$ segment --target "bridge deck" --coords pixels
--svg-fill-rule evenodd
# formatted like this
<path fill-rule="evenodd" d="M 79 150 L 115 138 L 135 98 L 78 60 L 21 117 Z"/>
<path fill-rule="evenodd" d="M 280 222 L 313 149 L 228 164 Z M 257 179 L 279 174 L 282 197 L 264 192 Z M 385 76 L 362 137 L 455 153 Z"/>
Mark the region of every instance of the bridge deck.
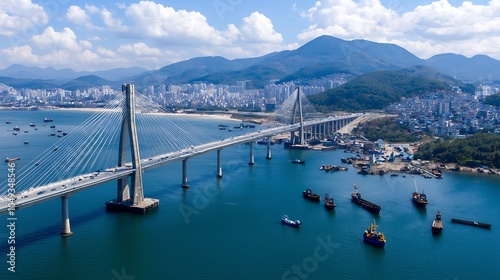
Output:
<path fill-rule="evenodd" d="M 125 167 L 114 167 L 96 172 L 81 175 L 28 190 L 15 194 L 14 203 L 16 210 L 28 207 L 49 200 L 109 182 L 130 175 L 134 170 L 128 162 Z M 230 146 L 255 141 L 267 137 L 297 130 L 301 124 L 288 125 L 290 126 L 273 128 L 244 134 L 217 141 L 196 146 L 174 152 L 164 154 L 141 160 L 141 166 L 144 171 L 155 168 L 198 155 Z M 304 126 L 314 125 L 342 119 L 355 118 L 362 114 L 353 114 L 345 116 L 338 116 L 304 122 Z M 10 200 L 6 195 L 0 198 L 0 215 L 8 213 Z"/>

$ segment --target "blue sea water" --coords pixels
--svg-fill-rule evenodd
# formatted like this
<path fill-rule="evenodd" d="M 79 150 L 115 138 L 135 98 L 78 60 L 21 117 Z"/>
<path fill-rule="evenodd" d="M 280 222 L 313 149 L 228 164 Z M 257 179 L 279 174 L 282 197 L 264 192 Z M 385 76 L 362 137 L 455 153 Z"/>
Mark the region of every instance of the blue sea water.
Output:
<path fill-rule="evenodd" d="M 500 255 L 500 177 L 480 174 L 445 173 L 442 180 L 415 177 L 418 188 L 425 191 L 430 202 L 425 210 L 412 206 L 411 199 L 414 183 L 412 177 L 360 176 L 351 166 L 347 172 L 325 172 L 318 169 L 323 164 L 340 164 L 340 158 L 345 155 L 342 150 L 322 152 L 312 151 L 285 150 L 281 144 L 272 146 L 272 160 L 266 160 L 266 145 L 254 145 L 255 165 L 249 167 L 249 145 L 239 145 L 222 150 L 223 179 L 216 179 L 216 152 L 208 153 L 188 160 L 188 189 L 181 189 L 181 163 L 176 163 L 148 171 L 143 175 L 145 196 L 160 199 L 160 208 L 143 215 L 105 212 L 104 202 L 116 196 L 116 183 L 105 184 L 73 194 L 69 200 L 72 236 L 63 238 L 59 234 L 61 227 L 61 203 L 58 199 L 17 211 L 16 234 L 16 273 L 8 271 L 7 216 L 0 216 L 0 279 L 290 279 L 500 279 L 499 259 Z M 0 111 L 0 158 L 21 156 L 18 168 L 59 140 L 48 136 L 41 122 L 44 116 L 52 117 L 55 125 L 69 131 L 90 116 L 90 112 L 55 111 Z M 362 233 L 374 218 L 387 239 L 387 246 L 381 249 L 362 243 Z M 337 206 L 333 212 L 326 211 L 322 205 L 303 199 L 301 193 L 306 187 L 321 195 L 328 193 L 335 198 Z M 355 182 L 364 198 L 382 205 L 381 214 L 373 215 L 350 201 Z M 214 138 L 229 136 L 231 132 L 217 130 L 217 125 L 222 120 L 191 118 L 189 122 L 213 134 Z M 451 218 L 469 219 L 493 224 L 490 230 L 451 223 Z M 431 224 L 438 209 L 442 213 L 444 228 L 441 235 L 431 235 Z M 302 228 L 296 229 L 281 224 L 280 219 L 283 214 L 302 221 Z M 30 122 L 37 124 L 38 130 L 23 134 Z M 22 128 L 16 137 L 10 131 L 16 124 Z M 306 160 L 306 164 L 291 164 L 291 160 L 297 158 Z M 6 178 L 7 168 L 4 164 L 4 170 L 1 179 Z"/>

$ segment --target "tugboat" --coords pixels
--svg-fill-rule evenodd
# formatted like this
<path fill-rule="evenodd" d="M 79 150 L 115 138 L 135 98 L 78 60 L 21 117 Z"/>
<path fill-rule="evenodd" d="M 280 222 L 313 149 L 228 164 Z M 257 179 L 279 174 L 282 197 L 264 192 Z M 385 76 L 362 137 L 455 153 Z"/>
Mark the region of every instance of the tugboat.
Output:
<path fill-rule="evenodd" d="M 376 223 L 374 218 L 374 220 L 373 224 L 369 226 L 367 230 L 364 231 L 363 236 L 364 241 L 378 247 L 384 247 L 386 243 L 385 235 L 381 232 L 377 232 L 377 227 Z"/>
<path fill-rule="evenodd" d="M 305 160 L 295 159 L 290 162 L 300 164 L 305 164 Z"/>
<path fill-rule="evenodd" d="M 324 206 L 326 209 L 331 211 L 332 210 L 336 207 L 336 204 L 334 202 L 334 198 L 329 196 L 329 194 L 325 194 L 325 201 Z"/>
<path fill-rule="evenodd" d="M 320 200 L 320 196 L 317 194 L 312 193 L 312 190 L 310 189 L 306 189 L 308 190 L 303 191 L 303 197 L 307 199 L 312 201 L 319 202 Z"/>
<path fill-rule="evenodd" d="M 440 212 L 438 211 L 436 215 L 436 217 L 432 224 L 432 233 L 440 233 L 442 231 L 443 227 L 441 216 Z"/>
<path fill-rule="evenodd" d="M 416 184 L 416 180 L 414 178 L 415 186 L 415 192 L 412 193 L 412 200 L 417 207 L 421 207 L 424 208 L 427 204 L 428 202 L 426 196 L 422 191 L 422 193 L 418 193 Z"/>
<path fill-rule="evenodd" d="M 287 215 L 285 213 L 281 219 L 281 223 L 287 225 L 291 227 L 296 227 L 296 228 L 300 227 L 301 223 L 300 220 L 296 220 L 294 221 L 289 219 Z"/>
<path fill-rule="evenodd" d="M 363 208 L 368 210 L 370 212 L 375 213 L 379 213 L 381 209 L 381 206 L 361 198 L 361 194 L 360 194 L 356 185 L 357 184 L 354 184 L 355 192 L 354 191 L 351 195 L 351 200 L 359 205 Z"/>

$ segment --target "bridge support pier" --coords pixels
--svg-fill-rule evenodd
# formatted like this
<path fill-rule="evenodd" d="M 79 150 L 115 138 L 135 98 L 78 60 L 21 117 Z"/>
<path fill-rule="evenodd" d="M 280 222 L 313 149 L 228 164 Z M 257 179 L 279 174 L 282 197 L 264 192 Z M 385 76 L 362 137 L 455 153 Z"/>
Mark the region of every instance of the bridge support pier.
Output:
<path fill-rule="evenodd" d="M 250 147 L 249 145 L 250 149 L 250 159 L 248 164 L 250 165 L 254 165 L 255 164 L 254 159 L 253 146 L 253 142 L 251 142 L 249 143 Z"/>
<path fill-rule="evenodd" d="M 188 158 L 186 158 L 182 160 L 182 188 L 189 188 L 189 186 L 187 182 L 187 162 Z"/>
<path fill-rule="evenodd" d="M 218 149 L 217 152 L 217 178 L 222 178 L 222 174 L 221 159 L 221 149 Z"/>
<path fill-rule="evenodd" d="M 70 228 L 69 211 L 68 200 L 69 196 L 70 195 L 66 194 L 61 197 L 62 203 L 62 223 L 61 236 L 66 237 L 72 235 L 73 233 Z"/>
<path fill-rule="evenodd" d="M 271 150 L 270 145 L 271 141 L 271 137 L 269 136 L 267 139 L 267 150 L 266 159 L 271 159 Z"/>

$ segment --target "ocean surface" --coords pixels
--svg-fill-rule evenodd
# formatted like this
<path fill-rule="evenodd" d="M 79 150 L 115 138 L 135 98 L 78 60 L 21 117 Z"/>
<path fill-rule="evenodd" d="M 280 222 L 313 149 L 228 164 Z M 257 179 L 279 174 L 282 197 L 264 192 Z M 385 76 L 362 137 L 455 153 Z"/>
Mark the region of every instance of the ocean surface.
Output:
<path fill-rule="evenodd" d="M 445 173 L 442 180 L 415 177 L 418 189 L 426 192 L 429 203 L 426 209 L 416 208 L 411 201 L 411 193 L 414 189 L 413 176 L 396 177 L 373 175 L 358 175 L 354 169 L 327 173 L 318 169 L 323 164 L 341 164 L 340 158 L 347 155 L 342 151 L 309 151 L 285 150 L 282 145 L 272 145 L 272 159 L 266 160 L 266 145 L 254 145 L 255 165 L 249 166 L 249 145 L 238 145 L 222 150 L 223 178 L 216 179 L 216 151 L 188 159 L 188 189 L 181 189 L 181 163 L 177 162 L 144 173 L 144 196 L 160 199 L 159 208 L 144 215 L 106 212 L 104 202 L 115 198 L 116 182 L 102 185 L 76 193 L 69 198 L 69 211 L 73 236 L 61 238 L 61 201 L 57 199 L 17 211 L 15 272 L 8 271 L 9 235 L 7 215 L 0 216 L 0 279 L 113 279 L 117 280 L 162 279 L 446 279 L 500 279 L 500 177 L 481 174 Z M 42 121 L 45 116 L 55 119 L 52 124 L 69 131 L 90 116 L 90 111 L 0 111 L 0 158 L 21 157 L 19 168 L 59 140 L 48 136 Z M 189 117 L 187 122 L 204 129 L 215 137 L 230 137 L 232 132 L 217 130 L 218 122 L 236 126 L 236 121 Z M 385 248 L 376 248 L 362 242 L 362 233 L 374 219 L 388 240 Z M 382 206 L 381 214 L 373 215 L 350 201 L 353 183 L 357 185 L 363 197 Z M 322 204 L 305 200 L 301 194 L 306 187 L 323 196 L 327 193 L 334 197 L 337 206 L 333 212 L 326 211 Z M 467 219 L 493 224 L 492 229 L 486 229 L 451 223 L 451 218 Z M 438 210 L 442 213 L 444 228 L 441 235 L 431 235 L 431 224 Z M 292 228 L 279 223 L 283 214 L 302 221 L 301 229 Z M 37 124 L 38 132 L 22 133 L 30 122 Z M 7 176 L 7 164 L 2 162 L 1 180 Z M 17 136 L 12 135 L 12 128 L 18 124 L 22 129 Z M 291 159 L 304 159 L 306 164 L 292 164 Z"/>

